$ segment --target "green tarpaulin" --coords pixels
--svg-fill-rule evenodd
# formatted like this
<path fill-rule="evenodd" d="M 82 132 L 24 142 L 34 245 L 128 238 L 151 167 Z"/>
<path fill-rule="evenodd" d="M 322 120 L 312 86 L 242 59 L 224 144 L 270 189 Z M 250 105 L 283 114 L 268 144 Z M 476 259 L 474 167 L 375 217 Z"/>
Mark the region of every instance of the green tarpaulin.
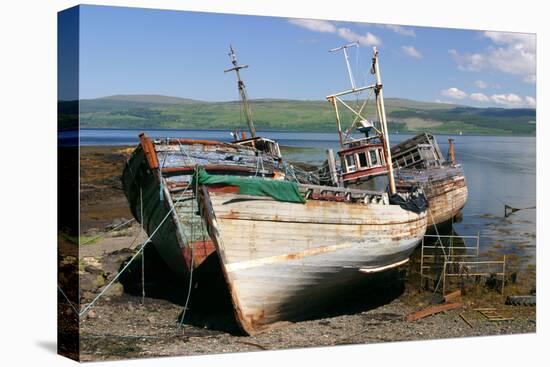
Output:
<path fill-rule="evenodd" d="M 193 188 L 196 184 L 203 185 L 208 185 L 221 184 L 239 187 L 239 194 L 258 196 L 269 196 L 278 201 L 298 203 L 305 203 L 306 201 L 299 192 L 298 185 L 292 182 L 258 178 L 221 175 L 211 175 L 206 172 L 203 167 L 199 167 L 196 171 L 193 178 Z"/>

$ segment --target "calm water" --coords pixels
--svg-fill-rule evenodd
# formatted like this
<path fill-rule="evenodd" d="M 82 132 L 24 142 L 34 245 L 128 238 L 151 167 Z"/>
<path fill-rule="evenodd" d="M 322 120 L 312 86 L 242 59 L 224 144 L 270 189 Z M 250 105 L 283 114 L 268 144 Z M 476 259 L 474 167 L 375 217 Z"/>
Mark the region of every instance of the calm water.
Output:
<path fill-rule="evenodd" d="M 469 191 L 469 197 L 463 212 L 463 219 L 452 227 L 458 235 L 474 235 L 480 233 L 482 250 L 493 249 L 505 253 L 516 253 L 522 257 L 524 263 L 535 263 L 535 252 L 536 214 L 534 209 L 521 210 L 504 219 L 504 203 L 516 208 L 534 207 L 536 203 L 536 150 L 535 137 L 457 136 L 452 136 L 455 140 L 456 160 L 464 165 Z M 336 133 L 272 132 L 266 132 L 259 135 L 279 140 L 279 145 L 299 148 L 284 152 L 286 159 L 320 164 L 325 158 L 325 149 L 330 148 L 337 149 L 338 143 Z M 82 145 L 133 145 L 138 143 L 138 130 L 82 129 L 80 140 Z M 177 137 L 231 141 L 230 131 L 162 130 L 145 130 L 148 135 L 156 138 Z M 449 135 L 438 135 L 437 139 L 443 154 L 447 153 Z M 411 136 L 399 134 L 390 136 L 391 143 L 395 144 Z"/>

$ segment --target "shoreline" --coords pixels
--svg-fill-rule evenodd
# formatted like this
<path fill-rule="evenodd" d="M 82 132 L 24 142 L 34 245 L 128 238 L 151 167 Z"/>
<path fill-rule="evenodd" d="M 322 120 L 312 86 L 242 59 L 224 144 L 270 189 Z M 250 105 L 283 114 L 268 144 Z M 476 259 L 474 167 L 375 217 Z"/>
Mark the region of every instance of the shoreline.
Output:
<path fill-rule="evenodd" d="M 194 131 L 217 132 L 228 132 L 239 129 L 193 129 L 159 128 L 150 127 L 144 128 L 121 128 L 111 127 L 80 127 L 79 131 L 98 131 L 102 130 L 117 131 L 177 131 L 190 132 Z M 463 132 L 462 135 L 455 133 L 451 133 L 439 132 L 433 133 L 432 130 L 420 130 L 416 131 L 390 132 L 390 135 L 415 135 L 420 133 L 429 132 L 436 136 L 464 136 L 495 137 L 515 137 L 536 138 L 536 134 L 517 134 L 513 133 L 507 134 L 484 134 Z M 259 132 L 264 133 L 313 133 L 334 134 L 338 134 L 333 130 L 296 130 L 292 129 L 278 130 L 264 130 L 260 129 Z"/>
<path fill-rule="evenodd" d="M 418 277 L 419 261 L 416 253 L 408 264 L 391 273 L 390 281 L 370 284 L 364 289 L 356 289 L 353 294 L 321 309 L 316 318 L 301 320 L 256 336 L 243 336 L 231 326 L 233 313 L 218 279 L 202 278 L 198 276 L 182 331 L 176 327 L 183 308 L 187 287 L 174 282 L 152 248 L 145 253 L 145 265 L 146 297 L 141 305 L 141 261 L 120 279 L 80 322 L 82 361 L 105 360 L 147 357 L 223 353 L 354 344 L 511 334 L 536 332 L 536 307 L 504 305 L 507 294 L 528 294 L 535 277 L 535 272 L 522 274 L 516 282 L 508 281 L 504 295 L 482 284 L 468 288 L 461 298 L 462 307 L 415 321 L 404 321 L 406 315 L 426 308 L 434 299 L 431 291 L 420 290 Z M 81 291 L 80 296 L 81 307 L 95 297 L 117 272 L 120 267 L 135 251 L 135 247 L 147 237 L 136 222 L 114 231 L 106 233 L 114 225 L 132 218 L 119 179 L 125 160 L 134 148 L 126 146 L 82 146 L 81 151 L 81 237 L 104 236 L 80 248 L 79 261 Z M 514 317 L 509 321 L 489 321 L 475 309 L 481 307 L 493 307 L 506 318 Z M 67 304 L 59 308 L 61 317 L 68 317 L 72 312 Z"/>

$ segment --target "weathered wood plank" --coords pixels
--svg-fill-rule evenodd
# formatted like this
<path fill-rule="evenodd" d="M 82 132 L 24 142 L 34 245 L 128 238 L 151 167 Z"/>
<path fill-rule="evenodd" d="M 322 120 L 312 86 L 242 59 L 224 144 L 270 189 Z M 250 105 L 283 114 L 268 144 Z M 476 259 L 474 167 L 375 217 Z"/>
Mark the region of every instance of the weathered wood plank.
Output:
<path fill-rule="evenodd" d="M 446 311 L 456 309 L 462 306 L 462 302 L 457 302 L 455 303 L 448 303 L 440 305 L 431 306 L 427 308 L 413 313 L 406 316 L 405 319 L 407 321 L 415 321 L 422 318 Z"/>

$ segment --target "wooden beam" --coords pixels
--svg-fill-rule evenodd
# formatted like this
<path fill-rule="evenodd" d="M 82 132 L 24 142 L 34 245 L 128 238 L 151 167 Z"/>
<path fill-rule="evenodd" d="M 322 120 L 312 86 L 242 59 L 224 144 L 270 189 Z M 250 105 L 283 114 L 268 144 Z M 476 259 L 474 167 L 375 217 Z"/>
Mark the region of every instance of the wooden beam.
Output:
<path fill-rule="evenodd" d="M 455 303 L 448 303 L 440 305 L 432 306 L 416 312 L 410 314 L 405 317 L 405 321 L 413 321 L 427 317 L 442 312 L 451 310 L 456 309 L 462 306 L 462 302 L 457 302 Z"/>
<path fill-rule="evenodd" d="M 447 303 L 460 300 L 461 296 L 461 292 L 462 291 L 459 290 L 449 293 L 443 297 L 445 302 Z"/>

